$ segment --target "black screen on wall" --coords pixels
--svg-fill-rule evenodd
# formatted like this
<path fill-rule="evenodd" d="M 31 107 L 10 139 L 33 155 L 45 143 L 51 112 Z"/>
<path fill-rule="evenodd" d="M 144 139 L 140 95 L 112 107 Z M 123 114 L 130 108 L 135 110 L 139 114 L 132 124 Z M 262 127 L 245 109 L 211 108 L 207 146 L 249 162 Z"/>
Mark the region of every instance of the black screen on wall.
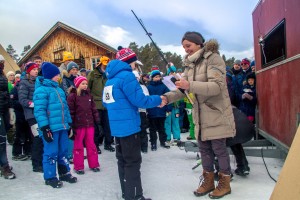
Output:
<path fill-rule="evenodd" d="M 286 43 L 285 26 L 286 22 L 284 18 L 280 23 L 275 26 L 263 39 L 262 43 L 261 44 L 261 49 L 262 67 L 264 68 L 282 60 L 286 59 Z"/>

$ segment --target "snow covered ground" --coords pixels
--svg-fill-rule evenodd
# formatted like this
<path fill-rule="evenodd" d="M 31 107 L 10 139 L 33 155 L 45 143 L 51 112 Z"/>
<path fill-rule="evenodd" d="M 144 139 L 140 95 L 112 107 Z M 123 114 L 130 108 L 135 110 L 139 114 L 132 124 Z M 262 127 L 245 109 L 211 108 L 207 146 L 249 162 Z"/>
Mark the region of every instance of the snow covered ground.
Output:
<path fill-rule="evenodd" d="M 31 161 L 11 161 L 11 146 L 8 144 L 8 149 L 9 159 L 17 178 L 13 180 L 6 180 L 0 176 L 0 200 L 75 200 L 87 199 L 92 200 L 121 200 L 121 193 L 117 169 L 117 162 L 114 153 L 109 152 L 102 149 L 102 153 L 99 157 L 101 168 L 100 173 L 95 173 L 89 170 L 85 160 L 85 175 L 72 174 L 78 177 L 78 182 L 74 184 L 65 183 L 61 189 L 54 189 L 44 184 L 43 175 L 39 173 L 32 172 Z M 150 197 L 154 200 L 182 200 L 205 199 L 211 199 L 207 196 L 201 197 L 195 197 L 192 192 L 197 188 L 202 170 L 201 166 L 192 171 L 192 167 L 196 164 L 196 153 L 189 152 L 187 153 L 173 145 L 170 150 L 160 148 L 155 152 L 148 151 L 148 154 L 142 154 L 143 160 L 141 169 L 144 194 L 145 197 Z M 264 166 L 262 158 L 252 157 L 248 157 L 249 164 L 251 169 L 249 177 L 240 177 L 236 175 L 231 183 L 232 193 L 223 198 L 233 200 L 265 200 L 269 199 L 275 185 L 274 181 L 270 179 Z M 283 164 L 283 160 L 267 158 L 265 160 L 271 175 L 277 179 Z M 235 164 L 234 157 L 230 156 L 232 169 L 235 169 Z M 186 139 L 187 133 L 182 134 L 182 139 Z"/>

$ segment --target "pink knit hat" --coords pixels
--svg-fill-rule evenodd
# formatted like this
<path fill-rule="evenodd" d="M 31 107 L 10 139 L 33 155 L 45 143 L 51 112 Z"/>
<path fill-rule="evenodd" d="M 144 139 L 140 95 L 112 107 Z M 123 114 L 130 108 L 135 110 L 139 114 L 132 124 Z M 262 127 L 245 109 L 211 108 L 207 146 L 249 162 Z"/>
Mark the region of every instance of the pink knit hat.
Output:
<path fill-rule="evenodd" d="M 79 76 L 75 78 L 74 81 L 75 87 L 78 88 L 82 81 L 87 81 L 87 79 L 83 76 Z"/>

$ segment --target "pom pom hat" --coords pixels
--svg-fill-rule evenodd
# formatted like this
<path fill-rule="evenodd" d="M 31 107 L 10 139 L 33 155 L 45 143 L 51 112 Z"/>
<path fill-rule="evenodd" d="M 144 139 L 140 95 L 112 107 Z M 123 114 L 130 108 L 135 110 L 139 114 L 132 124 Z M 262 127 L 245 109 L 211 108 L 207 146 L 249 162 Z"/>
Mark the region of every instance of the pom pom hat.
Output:
<path fill-rule="evenodd" d="M 42 73 L 45 79 L 51 79 L 56 76 L 60 74 L 60 72 L 57 66 L 49 62 L 44 62 L 42 65 Z"/>
<path fill-rule="evenodd" d="M 131 49 L 127 48 L 122 48 L 122 50 L 119 46 L 118 49 L 121 49 L 117 52 L 116 57 L 116 59 L 120 60 L 129 64 L 135 61 L 137 61 L 137 57 L 136 55 Z"/>
<path fill-rule="evenodd" d="M 86 78 L 82 76 L 79 76 L 75 78 L 74 81 L 75 87 L 78 88 L 81 83 L 81 82 L 86 81 L 88 80 Z"/>

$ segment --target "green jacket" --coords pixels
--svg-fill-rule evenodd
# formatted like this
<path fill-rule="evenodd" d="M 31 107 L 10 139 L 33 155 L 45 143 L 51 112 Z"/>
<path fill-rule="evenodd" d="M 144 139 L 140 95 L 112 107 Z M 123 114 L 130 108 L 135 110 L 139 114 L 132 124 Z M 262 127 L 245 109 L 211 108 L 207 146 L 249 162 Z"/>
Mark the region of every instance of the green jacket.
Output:
<path fill-rule="evenodd" d="M 89 73 L 88 78 L 88 87 L 90 90 L 96 105 L 96 108 L 101 110 L 105 110 L 106 108 L 103 107 L 102 100 L 102 96 L 104 87 L 107 80 L 106 76 L 105 76 L 104 72 L 100 72 L 99 68 L 95 68 L 94 70 Z"/>

